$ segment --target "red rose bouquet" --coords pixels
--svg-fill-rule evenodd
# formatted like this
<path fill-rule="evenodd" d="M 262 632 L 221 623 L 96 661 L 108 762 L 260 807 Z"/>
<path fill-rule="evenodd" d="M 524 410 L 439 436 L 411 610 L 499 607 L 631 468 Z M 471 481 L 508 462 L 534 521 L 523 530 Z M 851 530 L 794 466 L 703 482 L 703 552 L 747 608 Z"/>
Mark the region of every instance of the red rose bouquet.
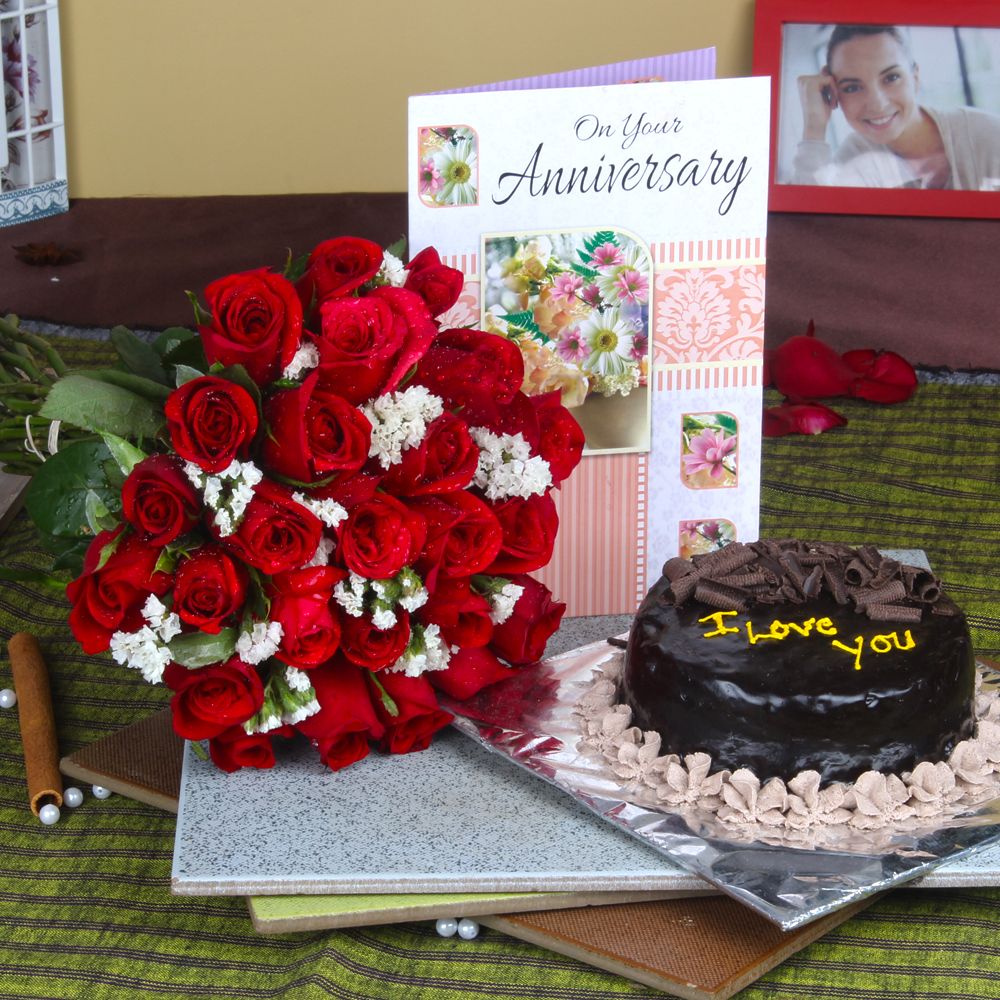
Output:
<path fill-rule="evenodd" d="M 408 266 L 366 239 L 340 238 L 324 242 L 280 274 L 266 269 L 231 275 L 210 284 L 195 309 L 198 330 L 170 329 L 149 345 L 121 327 L 112 332 L 122 363 L 111 371 L 65 372 L 45 387 L 40 417 L 90 432 L 56 451 L 35 472 L 26 502 L 46 542 L 77 575 L 68 586 L 71 629 L 87 654 L 109 650 L 117 662 L 171 688 L 174 729 L 187 740 L 208 740 L 211 757 L 223 770 L 274 765 L 272 738 L 304 734 L 334 770 L 366 756 L 372 742 L 391 754 L 423 749 L 451 716 L 438 705 L 437 690 L 462 699 L 540 656 L 565 607 L 528 574 L 550 560 L 558 522 L 550 491 L 571 473 L 581 455 L 584 436 L 556 394 L 526 397 L 521 353 L 509 340 L 479 331 L 439 329 L 438 319 L 461 293 L 462 276 L 426 249 Z"/>

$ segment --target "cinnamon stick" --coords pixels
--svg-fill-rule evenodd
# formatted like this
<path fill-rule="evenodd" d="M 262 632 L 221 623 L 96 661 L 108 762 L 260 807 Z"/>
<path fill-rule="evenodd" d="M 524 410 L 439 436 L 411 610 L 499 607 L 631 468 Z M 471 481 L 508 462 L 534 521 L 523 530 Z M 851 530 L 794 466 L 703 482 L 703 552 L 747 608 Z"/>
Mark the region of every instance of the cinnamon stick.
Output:
<path fill-rule="evenodd" d="M 30 806 L 36 816 L 45 804 L 62 805 L 62 780 L 58 765 L 59 755 L 48 673 L 38 642 L 30 633 L 18 632 L 8 641 L 8 651 L 17 699 L 19 720 L 25 761 L 26 777 Z"/>

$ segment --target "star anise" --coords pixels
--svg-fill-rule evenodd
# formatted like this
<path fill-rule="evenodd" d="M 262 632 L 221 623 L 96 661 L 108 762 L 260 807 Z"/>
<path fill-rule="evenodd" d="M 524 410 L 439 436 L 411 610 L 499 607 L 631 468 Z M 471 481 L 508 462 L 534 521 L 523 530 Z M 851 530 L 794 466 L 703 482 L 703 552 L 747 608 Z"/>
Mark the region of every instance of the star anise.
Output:
<path fill-rule="evenodd" d="M 45 266 L 71 264 L 80 260 L 82 255 L 77 249 L 60 245 L 53 242 L 47 243 L 31 243 L 13 247 L 17 259 L 31 266 Z"/>

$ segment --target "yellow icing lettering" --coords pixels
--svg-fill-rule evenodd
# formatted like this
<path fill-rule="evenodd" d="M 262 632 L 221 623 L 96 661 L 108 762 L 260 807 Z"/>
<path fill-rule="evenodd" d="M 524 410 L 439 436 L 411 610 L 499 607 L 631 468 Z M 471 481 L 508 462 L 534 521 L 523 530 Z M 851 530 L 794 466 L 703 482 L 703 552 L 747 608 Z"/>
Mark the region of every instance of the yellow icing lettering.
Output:
<path fill-rule="evenodd" d="M 864 640 L 863 636 L 859 635 L 855 637 L 855 648 L 842 643 L 838 640 L 832 640 L 831 645 L 846 652 L 854 654 L 855 658 L 854 665 L 854 669 L 861 670 L 861 653 L 863 648 Z"/>
<path fill-rule="evenodd" d="M 915 648 L 915 643 L 911 632 L 908 628 L 904 633 L 904 640 L 901 640 L 897 632 L 875 635 L 870 641 L 870 648 L 877 653 L 888 653 L 894 648 L 902 651 L 906 651 Z"/>
<path fill-rule="evenodd" d="M 769 638 L 780 640 L 786 638 L 790 633 L 789 625 L 776 619 L 771 622 Z"/>
<path fill-rule="evenodd" d="M 816 620 L 815 618 L 811 618 L 800 624 L 789 622 L 788 627 L 796 632 L 803 637 L 807 637 L 811 632 Z"/>
<path fill-rule="evenodd" d="M 739 612 L 733 611 L 718 611 L 699 619 L 699 623 L 711 622 L 715 624 L 717 630 L 703 634 L 704 639 L 732 633 L 739 633 L 740 629 L 726 626 L 723 621 L 723 616 L 735 615 Z"/>
<path fill-rule="evenodd" d="M 746 625 L 747 636 L 750 645 L 755 645 L 758 641 L 777 638 L 769 632 L 763 633 L 755 633 L 753 630 L 752 623 L 747 620 Z"/>
<path fill-rule="evenodd" d="M 816 631 L 825 636 L 834 636 L 838 634 L 838 630 L 834 625 L 831 619 L 824 617 L 816 621 Z"/>

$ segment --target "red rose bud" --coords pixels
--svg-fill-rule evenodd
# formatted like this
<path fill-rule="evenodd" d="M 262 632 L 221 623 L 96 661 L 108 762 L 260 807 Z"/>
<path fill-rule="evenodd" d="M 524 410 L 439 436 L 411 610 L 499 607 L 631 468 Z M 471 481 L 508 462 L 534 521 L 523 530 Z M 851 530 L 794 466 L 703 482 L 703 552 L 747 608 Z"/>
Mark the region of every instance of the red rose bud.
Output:
<path fill-rule="evenodd" d="M 269 618 L 281 624 L 283 632 L 279 648 L 275 654 L 278 659 L 300 669 L 309 670 L 330 659 L 336 651 L 340 643 L 341 629 L 338 617 L 331 609 L 328 599 L 306 596 L 296 596 L 278 593 L 272 600 Z"/>
<path fill-rule="evenodd" d="M 403 449 L 401 462 L 390 467 L 382 481 L 382 487 L 396 495 L 413 496 L 446 493 L 462 490 L 469 486 L 477 468 L 479 451 L 469 432 L 465 420 L 447 411 L 431 423 L 423 440 L 417 446 Z"/>
<path fill-rule="evenodd" d="M 154 571 L 162 550 L 148 545 L 134 535 L 122 537 L 123 527 L 119 526 L 116 530 L 98 533 L 88 547 L 81 576 L 69 583 L 65 592 L 72 605 L 69 615 L 69 623 L 74 636 L 88 655 L 107 650 L 112 636 L 115 631 L 135 632 L 146 624 L 141 610 L 150 594 L 163 595 L 169 589 L 171 581 L 169 574 Z M 103 550 L 117 540 L 117 546 L 102 566 L 98 566 Z"/>
<path fill-rule="evenodd" d="M 320 309 L 321 327 L 319 335 L 314 338 L 319 354 L 319 381 L 326 390 L 337 394 L 356 405 L 396 389 L 404 377 L 425 352 L 434 338 L 436 327 L 422 299 L 414 293 L 401 288 L 381 287 L 362 298 L 338 299 L 326 302 Z"/>
<path fill-rule="evenodd" d="M 275 759 L 271 737 L 277 735 L 287 735 L 280 729 L 272 730 L 267 733 L 247 734 L 241 725 L 235 725 L 209 740 L 209 754 L 216 766 L 229 774 L 245 767 L 268 769 L 274 767 Z"/>
<path fill-rule="evenodd" d="M 349 516 L 339 527 L 339 555 L 345 565 L 357 574 L 370 579 L 389 579 L 414 560 L 423 547 L 426 531 L 424 520 L 420 513 L 388 494 L 378 494 L 371 499 L 360 503 L 351 510 Z"/>
<path fill-rule="evenodd" d="M 185 383 L 172 392 L 166 401 L 164 409 L 174 450 L 183 458 L 195 463 L 206 473 L 217 473 L 227 468 L 234 459 L 245 457 L 257 430 L 259 420 L 256 405 L 248 392 L 233 382 L 212 376 L 203 376 Z"/>
<path fill-rule="evenodd" d="M 485 646 L 490 640 L 494 628 L 490 613 L 490 605 L 486 598 L 472 590 L 469 578 L 450 578 L 439 575 L 435 588 L 419 612 L 422 622 L 438 624 L 442 638 L 449 647 L 458 646 L 463 648 Z"/>
<path fill-rule="evenodd" d="M 400 754 L 425 750 L 430 744 L 433 734 L 451 722 L 454 716 L 440 708 L 433 688 L 425 676 L 409 677 L 402 673 L 381 672 L 378 676 L 378 681 L 384 692 L 384 696 L 391 700 L 394 712 L 390 711 L 379 691 L 373 692 L 373 705 L 386 730 L 379 743 L 379 748 L 385 752 Z"/>
<path fill-rule="evenodd" d="M 341 652 L 351 663 L 368 670 L 377 671 L 396 663 L 404 653 L 409 643 L 411 632 L 409 614 L 402 608 L 397 607 L 394 611 L 396 621 L 394 625 L 383 629 L 377 628 L 368 614 L 357 617 L 345 614 L 342 621 Z"/>
<path fill-rule="evenodd" d="M 538 419 L 540 438 L 539 455 L 548 462 L 554 486 L 567 478 L 580 461 L 585 443 L 584 433 L 570 411 L 560 403 L 560 391 L 530 397 Z"/>
<path fill-rule="evenodd" d="M 262 454 L 265 466 L 277 474 L 299 482 L 311 483 L 338 472 L 357 472 L 367 461 L 372 427 L 364 414 L 342 397 L 318 387 L 318 373 L 313 373 L 297 388 L 279 392 L 267 401 L 263 410 L 269 430 L 262 443 Z"/>
<path fill-rule="evenodd" d="M 318 749 L 323 762 L 333 770 L 338 770 L 366 756 L 369 750 L 369 738 L 381 739 L 386 729 L 376 714 L 368 682 L 358 667 L 337 656 L 333 661 L 310 672 L 309 677 L 321 707 L 319 712 L 296 724 L 295 728 L 309 739 Z"/>
<path fill-rule="evenodd" d="M 441 331 L 418 365 L 412 384 L 423 385 L 453 408 L 471 403 L 484 394 L 499 402 L 510 402 L 521 386 L 524 376 L 523 358 L 517 345 L 504 337 L 473 330 L 454 329 Z"/>
<path fill-rule="evenodd" d="M 502 528 L 502 544 L 497 556 L 486 572 L 495 575 L 507 575 L 511 573 L 528 572 L 541 568 L 550 561 L 558 528 L 558 516 L 554 502 L 549 493 L 524 498 L 516 497 L 492 505 L 492 509 Z"/>
<path fill-rule="evenodd" d="M 306 269 L 296 286 L 302 305 L 308 310 L 312 304 L 323 303 L 329 299 L 346 296 L 375 276 L 381 267 L 383 259 L 383 251 L 377 244 L 364 239 L 352 237 L 339 237 L 319 243 L 309 255 Z"/>
<path fill-rule="evenodd" d="M 422 574 L 429 589 L 434 589 L 439 574 L 445 577 L 467 577 L 485 570 L 493 561 L 500 549 L 502 538 L 501 527 L 489 505 L 471 493 L 460 491 L 441 495 L 414 499 L 411 505 L 424 516 L 427 526 L 427 540 L 417 564 L 418 571 Z"/>
<path fill-rule="evenodd" d="M 205 545 L 181 562 L 177 569 L 174 582 L 174 610 L 182 621 L 210 634 L 217 634 L 232 616 L 242 611 L 249 576 L 242 563 L 235 560 L 219 546 Z"/>
<path fill-rule="evenodd" d="M 442 264 L 436 249 L 429 247 L 421 251 L 406 265 L 407 275 L 404 287 L 418 294 L 425 302 L 431 315 L 437 318 L 453 306 L 460 296 L 464 285 L 464 279 L 461 271 Z"/>
<path fill-rule="evenodd" d="M 461 649 L 459 653 L 452 655 L 446 670 L 429 673 L 429 680 L 436 689 L 457 700 L 467 700 L 484 688 L 512 676 L 516 671 L 503 663 L 487 648 L 475 648 Z"/>
<path fill-rule="evenodd" d="M 182 464 L 176 457 L 164 455 L 152 455 L 138 463 L 131 471 L 122 487 L 122 508 L 124 517 L 133 525 L 142 541 L 154 546 L 163 546 L 192 529 L 199 521 L 202 509 L 201 500 L 183 470 Z"/>
<path fill-rule="evenodd" d="M 294 288 L 286 279 L 265 269 L 261 269 L 228 276 L 207 286 L 205 296 L 213 318 L 211 324 L 199 326 L 199 330 L 207 361 L 225 366 L 241 364 L 257 384 L 263 385 L 277 378 L 296 352 L 302 333 L 302 308 Z"/>
<path fill-rule="evenodd" d="M 858 376 L 853 380 L 850 392 L 852 396 L 873 402 L 887 404 L 905 401 L 911 397 L 917 388 L 916 373 L 910 364 L 898 354 L 889 351 L 857 350 L 844 353 L 842 361 Z"/>
<path fill-rule="evenodd" d="M 537 662 L 543 656 L 547 641 L 557 629 L 566 607 L 564 603 L 552 601 L 550 591 L 542 584 L 528 576 L 521 574 L 511 577 L 511 582 L 524 588 L 509 618 L 495 627 L 490 648 L 499 656 L 516 666 Z"/>
<path fill-rule="evenodd" d="M 809 333 L 793 337 L 781 344 L 769 357 L 770 376 L 776 388 L 784 395 L 799 398 L 811 398 L 840 396 L 848 394 L 854 377 L 853 372 L 832 347 L 812 335 L 814 325 L 810 324 Z"/>
<path fill-rule="evenodd" d="M 826 406 L 817 403 L 801 404 L 786 404 L 765 409 L 763 416 L 763 436 L 768 437 L 775 437 L 793 434 L 818 434 L 829 429 L 847 424 L 847 419 Z"/>
<path fill-rule="evenodd" d="M 271 575 L 300 567 L 315 555 L 323 530 L 322 522 L 310 511 L 292 498 L 291 491 L 267 480 L 262 480 L 254 489 L 254 497 L 247 506 L 236 533 L 222 539 L 225 546 L 233 551 L 249 565 Z"/>
<path fill-rule="evenodd" d="M 200 740 L 217 736 L 231 726 L 245 722 L 259 710 L 263 703 L 264 695 L 263 684 L 254 668 L 235 657 L 228 661 L 194 669 L 188 669 L 176 663 L 169 664 L 164 671 L 163 680 L 175 693 L 171 701 L 173 726 L 176 733 L 184 739 Z"/>

